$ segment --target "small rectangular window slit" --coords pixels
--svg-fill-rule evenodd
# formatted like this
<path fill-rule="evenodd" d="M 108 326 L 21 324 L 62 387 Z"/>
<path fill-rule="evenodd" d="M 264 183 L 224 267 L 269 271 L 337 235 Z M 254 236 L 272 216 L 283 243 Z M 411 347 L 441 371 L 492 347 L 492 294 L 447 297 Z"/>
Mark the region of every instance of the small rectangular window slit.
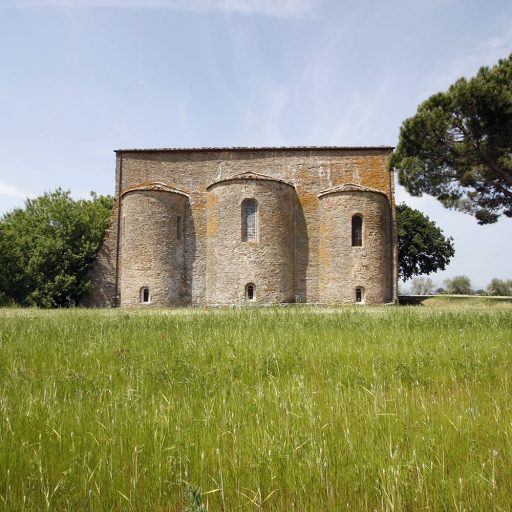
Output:
<path fill-rule="evenodd" d="M 362 236 L 363 222 L 363 218 L 359 215 L 354 215 L 352 218 L 352 246 L 362 246 Z"/>

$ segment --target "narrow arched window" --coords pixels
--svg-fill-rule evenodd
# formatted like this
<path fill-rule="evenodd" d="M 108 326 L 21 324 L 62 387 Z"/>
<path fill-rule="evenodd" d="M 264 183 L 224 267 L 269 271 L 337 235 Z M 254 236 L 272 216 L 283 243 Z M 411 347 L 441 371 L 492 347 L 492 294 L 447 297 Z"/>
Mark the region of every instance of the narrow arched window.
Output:
<path fill-rule="evenodd" d="M 361 215 L 354 215 L 352 218 L 352 246 L 362 246 L 363 219 Z"/>
<path fill-rule="evenodd" d="M 257 242 L 258 218 L 258 207 L 257 202 L 253 199 L 247 199 L 242 204 L 242 241 L 249 242 Z"/>
<path fill-rule="evenodd" d="M 355 302 L 358 303 L 362 303 L 364 298 L 364 289 L 361 287 L 357 287 L 355 291 Z"/>
<path fill-rule="evenodd" d="M 141 287 L 140 297 L 141 303 L 149 303 L 150 301 L 150 297 L 149 288 L 147 287 L 143 287 L 142 289 Z"/>
<path fill-rule="evenodd" d="M 246 285 L 245 293 L 247 301 L 248 300 L 255 300 L 255 285 L 252 283 L 250 283 Z"/>

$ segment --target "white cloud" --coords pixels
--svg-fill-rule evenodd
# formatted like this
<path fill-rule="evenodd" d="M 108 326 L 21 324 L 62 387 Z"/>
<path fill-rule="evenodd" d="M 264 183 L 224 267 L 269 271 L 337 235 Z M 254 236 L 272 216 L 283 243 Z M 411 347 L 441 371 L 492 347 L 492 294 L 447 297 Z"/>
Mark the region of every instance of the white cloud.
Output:
<path fill-rule="evenodd" d="M 418 102 L 423 100 L 434 92 L 446 90 L 452 83 L 463 76 L 469 78 L 476 74 L 476 73 L 481 66 L 492 66 L 496 64 L 500 58 L 507 58 L 511 51 L 512 45 L 512 29 L 508 28 L 502 34 L 495 35 L 476 44 L 474 48 L 468 49 L 459 56 L 453 61 L 449 62 L 447 66 L 438 73 L 434 75 L 430 81 L 426 83 L 418 96 Z"/>
<path fill-rule="evenodd" d="M 15 187 L 10 185 L 3 182 L 0 182 L 0 196 L 8 196 L 14 198 L 26 198 L 28 195 L 20 191 Z"/>
<path fill-rule="evenodd" d="M 303 16 L 310 12 L 319 4 L 320 0 L 0 0 L 0 7 L 16 7 L 20 8 L 33 7 L 64 7 L 68 8 L 77 7 L 81 8 L 92 7 L 131 8 L 149 8 L 178 9 L 190 11 L 219 11 L 232 12 L 250 15 L 255 14 L 279 17 L 292 17 Z"/>

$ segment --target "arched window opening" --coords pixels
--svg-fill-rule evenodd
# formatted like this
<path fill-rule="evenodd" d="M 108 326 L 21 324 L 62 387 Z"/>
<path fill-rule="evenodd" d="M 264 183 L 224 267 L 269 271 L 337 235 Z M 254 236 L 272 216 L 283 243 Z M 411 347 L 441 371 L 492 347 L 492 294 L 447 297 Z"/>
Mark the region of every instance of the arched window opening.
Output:
<path fill-rule="evenodd" d="M 355 291 L 356 292 L 355 301 L 357 303 L 362 303 L 364 299 L 364 289 L 361 287 L 357 287 Z"/>
<path fill-rule="evenodd" d="M 257 202 L 253 199 L 247 199 L 242 204 L 242 241 L 249 242 L 256 242 L 257 240 L 258 221 L 257 217 L 258 213 L 258 207 Z"/>
<path fill-rule="evenodd" d="M 149 289 L 148 287 L 145 287 L 141 288 L 141 295 L 140 299 L 142 303 L 149 303 L 150 301 L 150 296 Z"/>
<path fill-rule="evenodd" d="M 359 215 L 354 215 L 352 218 L 352 246 L 362 246 L 363 217 Z"/>
<path fill-rule="evenodd" d="M 252 283 L 250 283 L 246 285 L 246 299 L 249 300 L 255 300 L 255 285 Z"/>

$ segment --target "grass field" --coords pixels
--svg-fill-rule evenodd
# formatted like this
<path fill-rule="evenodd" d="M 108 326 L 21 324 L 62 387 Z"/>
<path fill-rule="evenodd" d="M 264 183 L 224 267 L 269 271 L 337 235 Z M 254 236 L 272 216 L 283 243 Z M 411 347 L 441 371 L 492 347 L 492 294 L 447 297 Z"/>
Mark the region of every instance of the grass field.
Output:
<path fill-rule="evenodd" d="M 200 486 L 204 511 L 363 511 L 512 510 L 512 306 L 488 307 L 273 308 L 240 310 L 90 311 L 0 310 L 0 510 L 145 511 L 199 511 L 202 507 L 189 505 L 187 489 Z"/>

